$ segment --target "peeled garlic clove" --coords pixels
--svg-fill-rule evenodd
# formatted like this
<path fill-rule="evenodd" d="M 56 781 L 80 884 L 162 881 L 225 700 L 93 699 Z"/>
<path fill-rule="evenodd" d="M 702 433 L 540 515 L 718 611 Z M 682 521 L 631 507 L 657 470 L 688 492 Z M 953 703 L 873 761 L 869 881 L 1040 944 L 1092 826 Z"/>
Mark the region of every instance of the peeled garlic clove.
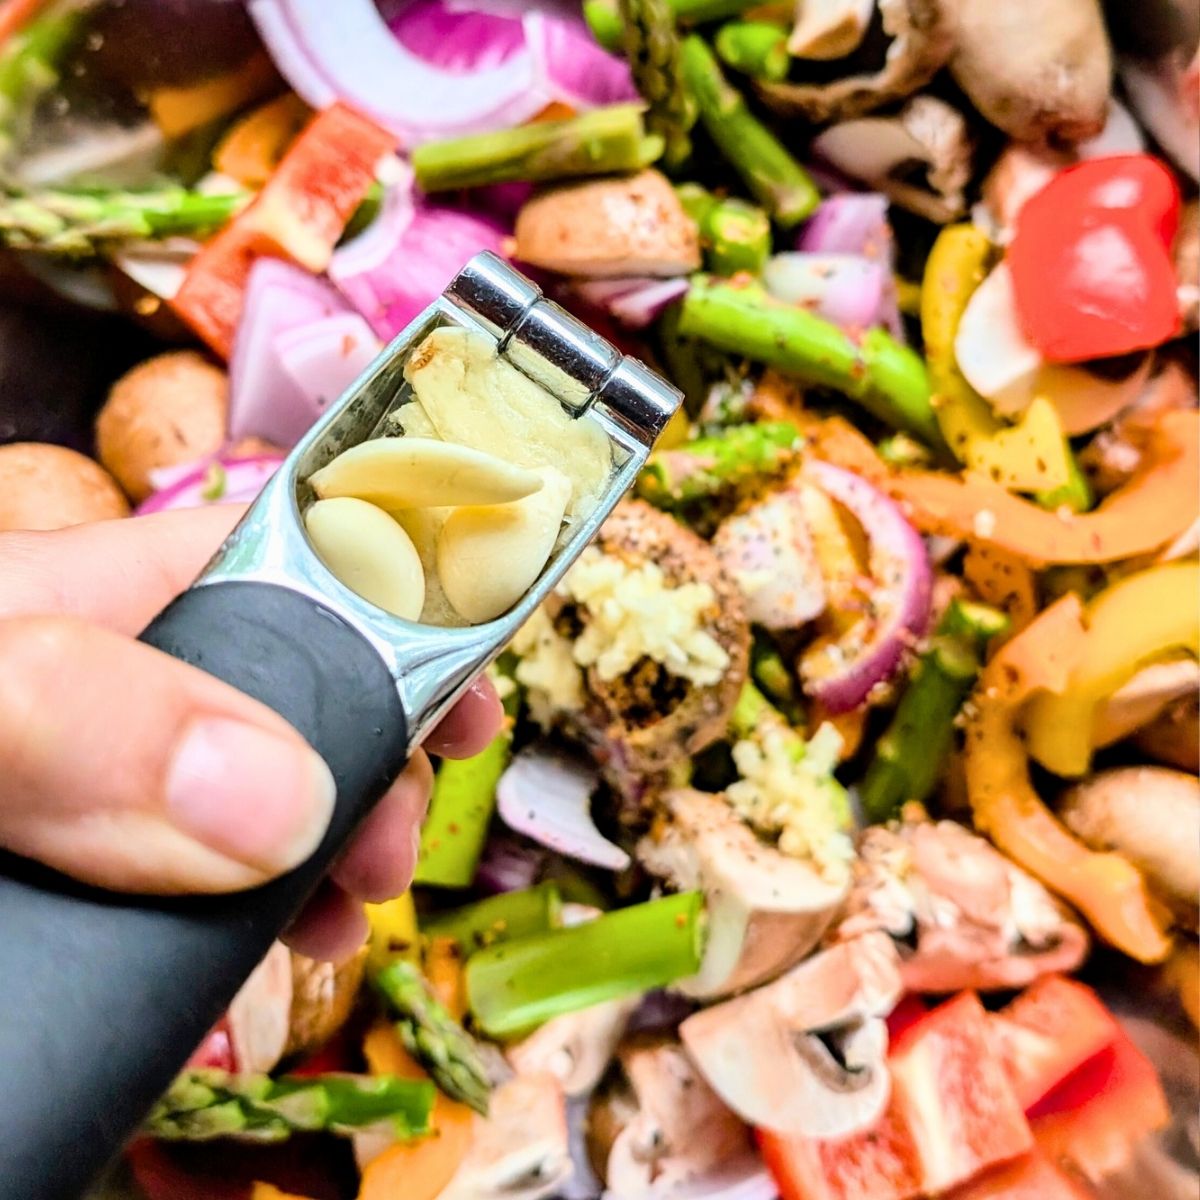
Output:
<path fill-rule="evenodd" d="M 388 510 L 461 505 L 500 505 L 529 496 L 542 486 L 537 473 L 512 465 L 489 454 L 460 445 L 424 438 L 375 438 L 348 449 L 310 477 L 309 483 L 320 498 L 352 497 L 370 502 Z"/>
<path fill-rule="evenodd" d="M 342 497 L 317 501 L 308 510 L 305 521 L 310 539 L 319 557 L 338 580 L 366 600 L 394 615 L 409 620 L 415 620 L 421 615 L 425 594 L 425 577 L 417 551 L 407 533 L 392 517 L 376 506 L 360 499 Z"/>
<path fill-rule="evenodd" d="M 442 527 L 437 550 L 438 577 L 452 606 L 467 620 L 476 623 L 492 620 L 512 607 L 536 580 L 553 550 L 572 491 L 571 481 L 555 468 L 543 467 L 538 472 L 544 482 L 541 490 L 517 502 L 501 505 L 459 507 L 449 516 Z"/>

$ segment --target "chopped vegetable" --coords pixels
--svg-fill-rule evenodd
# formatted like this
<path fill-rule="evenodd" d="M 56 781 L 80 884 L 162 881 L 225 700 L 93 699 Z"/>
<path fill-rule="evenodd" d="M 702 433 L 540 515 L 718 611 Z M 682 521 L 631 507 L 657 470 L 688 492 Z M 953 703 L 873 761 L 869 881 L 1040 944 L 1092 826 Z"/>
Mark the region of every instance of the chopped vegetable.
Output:
<path fill-rule="evenodd" d="M 1179 332 L 1180 320 L 1175 292 L 1176 282 L 1170 251 L 1179 222 L 1180 196 L 1174 177 L 1162 163 L 1147 154 L 1094 158 L 1059 173 L 1023 206 L 1007 257 L 1012 273 L 1017 312 L 1025 334 L 1050 362 L 1077 362 L 1156 346 Z"/>
<path fill-rule="evenodd" d="M 665 985 L 693 974 L 699 968 L 702 937 L 702 896 L 697 892 L 687 892 L 613 911 L 577 926 L 508 941 L 479 951 L 469 959 L 465 973 L 472 1016 L 484 1033 L 493 1038 L 514 1037 L 552 1017 L 609 999 Z"/>
<path fill-rule="evenodd" d="M 931 643 L 918 660 L 888 728 L 876 741 L 874 756 L 859 790 L 868 818 L 877 823 L 897 817 L 906 801 L 925 801 L 936 786 L 952 743 L 956 716 L 976 680 L 988 641 L 1004 633 L 1009 623 L 1002 613 L 987 606 L 955 599 L 939 623 Z"/>
<path fill-rule="evenodd" d="M 626 104 L 602 108 L 561 120 L 539 122 L 498 133 L 481 134 L 448 141 L 429 142 L 413 150 L 412 163 L 418 185 L 427 193 L 467 188 L 512 181 L 551 181 L 587 175 L 601 175 L 638 170 L 654 161 L 662 151 L 661 141 L 646 132 L 641 106 Z"/>
<path fill-rule="evenodd" d="M 1163 910 L 1148 894 L 1143 876 L 1126 860 L 1116 854 L 1091 852 L 1073 837 L 1049 811 L 1031 785 L 1025 748 L 1017 728 L 1020 708 L 1039 688 L 1062 694 L 1082 655 L 1085 643 L 1079 599 L 1071 594 L 1042 612 L 1034 622 L 1004 646 L 985 668 L 968 710 L 965 759 L 968 792 L 976 824 L 1003 851 L 1079 909 L 1101 936 L 1130 956 L 1145 962 L 1160 962 L 1170 950 Z"/>
<path fill-rule="evenodd" d="M 427 1131 L 434 1090 L 428 1083 L 387 1076 L 369 1078 L 346 1075 L 271 1078 L 253 1075 L 234 1075 L 214 1069 L 188 1071 L 177 1079 L 148 1115 L 146 1129 L 159 1139 L 197 1141 L 235 1136 L 251 1140 L 272 1142 L 283 1140 L 297 1132 L 327 1131 L 341 1134 L 373 1126 L 385 1127 L 399 1139 L 417 1136 Z"/>
<path fill-rule="evenodd" d="M 562 898 L 556 883 L 546 882 L 527 888 L 505 892 L 462 907 L 437 913 L 424 921 L 424 931 L 430 938 L 448 938 L 458 943 L 467 957 L 474 951 L 498 942 L 526 937 L 558 928 L 561 924 Z"/>
<path fill-rule="evenodd" d="M 1029 752 L 1039 763 L 1061 776 L 1080 777 L 1088 772 L 1094 744 L 1097 707 L 1147 663 L 1181 650 L 1200 655 L 1200 566 L 1189 562 L 1152 567 L 1111 585 L 1090 601 L 1084 613 L 1086 629 L 1081 654 L 1061 689 L 1040 694 L 1031 701 L 1025 723 Z"/>
<path fill-rule="evenodd" d="M 703 125 L 724 156 L 741 176 L 750 192 L 780 225 L 791 228 L 813 212 L 820 200 L 815 184 L 776 136 L 752 114 L 741 95 L 726 80 L 715 57 L 705 41 L 693 33 L 684 39 L 682 50 L 683 78 L 696 103 Z"/>
<path fill-rule="evenodd" d="M 762 0 L 668 0 L 669 10 L 680 24 L 691 25 L 736 16 L 749 9 L 759 6 Z M 586 21 L 597 41 L 610 51 L 620 49 L 623 29 L 619 0 L 584 0 L 583 8 Z"/>
<path fill-rule="evenodd" d="M 714 42 L 717 54 L 726 65 L 754 79 L 778 82 L 786 78 L 790 69 L 791 59 L 788 49 L 788 30 L 775 22 L 756 20 L 729 21 L 718 30 Z"/>
<path fill-rule="evenodd" d="M 634 84 L 648 105 L 647 126 L 651 133 L 662 139 L 664 146 L 664 160 L 668 167 L 680 166 L 690 156 L 692 147 L 689 133 L 696 120 L 695 104 L 684 86 L 680 71 L 680 42 L 676 28 L 675 17 L 669 0 L 618 0 L 622 21 L 622 51 L 630 66 Z"/>
<path fill-rule="evenodd" d="M 291 142 L 298 135 L 310 116 L 310 110 L 294 93 L 288 92 L 252 110 L 238 120 L 223 136 L 213 154 L 213 166 L 221 173 L 250 188 L 261 188 L 274 172 Z"/>
<path fill-rule="evenodd" d="M 410 963 L 398 960 L 390 963 L 374 977 L 374 984 L 385 1000 L 399 1038 L 407 1051 L 424 1067 L 445 1094 L 486 1116 L 491 1087 L 487 1072 L 476 1044 L 438 1000 L 418 969 Z"/>
<path fill-rule="evenodd" d="M 728 283 L 697 275 L 682 305 L 678 332 L 705 340 L 727 351 L 773 366 L 798 379 L 842 391 L 887 425 L 908 431 L 930 446 L 941 446 L 941 436 L 931 402 L 925 367 L 918 356 L 881 328 L 867 330 L 858 341 L 831 323 L 801 309 L 775 301 L 755 284 Z"/>
<path fill-rule="evenodd" d="M 697 185 L 687 184 L 676 189 L 687 211 L 698 225 L 707 268 L 717 275 L 729 277 L 743 271 L 756 275 L 761 273 L 770 252 L 771 242 L 770 220 L 762 209 L 736 198 L 718 198 Z"/>

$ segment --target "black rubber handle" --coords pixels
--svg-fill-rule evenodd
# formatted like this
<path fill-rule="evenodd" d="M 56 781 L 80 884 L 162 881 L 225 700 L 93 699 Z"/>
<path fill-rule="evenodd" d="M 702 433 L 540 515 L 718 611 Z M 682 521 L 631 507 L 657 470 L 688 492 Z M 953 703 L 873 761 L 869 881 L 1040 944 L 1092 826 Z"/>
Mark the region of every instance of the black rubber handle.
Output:
<path fill-rule="evenodd" d="M 113 896 L 79 886 L 21 859 L 0 854 L 0 1197 L 24 1200 L 75 1200 L 141 1123 L 148 1109 L 223 1012 L 238 988 L 315 887 L 354 829 L 403 765 L 409 750 L 406 726 L 393 681 L 383 661 L 367 641 L 331 611 L 298 593 L 267 584 L 223 582 L 188 591 L 152 623 L 141 639 L 215 675 L 270 706 L 291 722 L 327 761 L 338 784 L 338 801 L 329 833 L 310 861 L 268 886 L 227 897 L 166 901 Z"/>

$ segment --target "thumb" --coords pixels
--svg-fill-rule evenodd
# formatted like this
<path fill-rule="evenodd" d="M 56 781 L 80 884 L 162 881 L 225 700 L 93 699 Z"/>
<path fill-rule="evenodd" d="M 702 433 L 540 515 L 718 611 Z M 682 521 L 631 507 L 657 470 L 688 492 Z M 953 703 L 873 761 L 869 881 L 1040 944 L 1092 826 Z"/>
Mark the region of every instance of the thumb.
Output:
<path fill-rule="evenodd" d="M 87 883 L 122 891 L 168 894 L 232 891 L 254 886 L 306 860 L 320 843 L 332 813 L 336 787 L 327 766 L 290 725 L 264 706 L 202 672 L 128 638 L 71 619 L 38 617 L 0 621 L 0 845 Z"/>

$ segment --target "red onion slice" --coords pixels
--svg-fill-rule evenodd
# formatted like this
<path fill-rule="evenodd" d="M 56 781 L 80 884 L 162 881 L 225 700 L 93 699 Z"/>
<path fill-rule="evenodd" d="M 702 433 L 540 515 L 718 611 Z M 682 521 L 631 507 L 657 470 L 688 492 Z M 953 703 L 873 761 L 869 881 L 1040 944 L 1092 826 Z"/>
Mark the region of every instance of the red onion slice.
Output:
<path fill-rule="evenodd" d="M 796 250 L 812 253 L 860 255 L 885 262 L 890 268 L 894 257 L 894 238 L 887 218 L 889 199 L 878 193 L 855 193 L 851 192 L 827 197 L 797 235 Z"/>
<path fill-rule="evenodd" d="M 275 349 L 275 339 L 288 330 L 318 322 L 348 309 L 345 300 L 325 282 L 294 266 L 276 259 L 262 258 L 252 268 L 247 286 L 245 303 L 236 333 L 230 364 L 230 435 L 233 440 L 256 435 L 280 446 L 290 447 L 304 434 L 319 412 L 283 370 Z"/>
<path fill-rule="evenodd" d="M 137 509 L 138 516 L 167 511 L 198 507 L 216 503 L 247 503 L 254 500 L 283 460 L 276 456 L 264 455 L 246 458 L 231 458 L 219 457 L 194 467 L 183 477 L 170 486 L 151 495 Z"/>
<path fill-rule="evenodd" d="M 821 254 L 798 252 L 785 252 L 771 257 L 764 268 L 763 281 L 768 291 L 780 301 L 808 309 L 847 330 L 862 330 L 882 323 L 885 302 L 890 286 L 890 270 L 883 262 L 852 254 Z"/>
<path fill-rule="evenodd" d="M 382 344 L 358 313 L 340 313 L 277 335 L 272 346 L 283 372 L 307 402 L 315 416 L 323 413 L 330 403 L 339 398 L 378 355 Z"/>
<path fill-rule="evenodd" d="M 870 569 L 875 585 L 872 593 L 873 613 L 859 621 L 835 643 L 822 645 L 805 655 L 801 669 L 806 691 L 833 714 L 848 712 L 863 703 L 875 686 L 890 679 L 900 667 L 905 654 L 927 630 L 931 611 L 933 575 L 924 541 L 905 518 L 896 504 L 862 477 L 827 463 L 811 460 L 804 469 L 805 477 L 850 511 L 862 527 L 870 543 Z"/>
<path fill-rule="evenodd" d="M 672 303 L 683 296 L 688 291 L 688 282 L 685 278 L 663 279 L 647 277 L 622 277 L 613 279 L 582 280 L 571 284 L 571 288 L 584 303 L 607 312 L 628 329 L 645 329 Z"/>
<path fill-rule="evenodd" d="M 500 817 L 510 828 L 559 853 L 586 863 L 616 871 L 625 869 L 631 861 L 628 854 L 601 834 L 590 817 L 590 801 L 600 779 L 592 766 L 542 747 L 534 746 L 517 754 L 500 779 L 497 790 L 497 806 Z"/>
<path fill-rule="evenodd" d="M 409 146 L 426 140 L 492 131 L 524 123 L 556 100 L 576 108 L 637 99 L 627 67 L 592 41 L 578 13 L 563 14 L 555 5 L 538 5 L 516 18 L 492 13 L 487 5 L 460 5 L 441 0 L 414 0 L 393 19 L 393 34 L 372 0 L 249 0 L 249 11 L 280 72 L 308 104 L 320 109 L 341 98 L 399 135 Z"/>

